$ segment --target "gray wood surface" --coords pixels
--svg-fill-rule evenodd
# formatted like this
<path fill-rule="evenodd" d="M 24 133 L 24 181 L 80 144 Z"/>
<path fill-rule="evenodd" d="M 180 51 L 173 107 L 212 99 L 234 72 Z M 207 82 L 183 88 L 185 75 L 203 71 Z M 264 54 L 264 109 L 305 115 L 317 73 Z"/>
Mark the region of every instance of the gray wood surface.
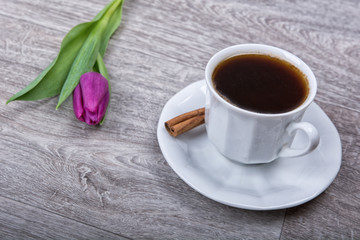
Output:
<path fill-rule="evenodd" d="M 112 93 L 107 120 L 102 127 L 92 127 L 76 120 L 72 110 L 71 100 L 66 101 L 59 110 L 55 110 L 57 98 L 28 102 L 15 102 L 5 105 L 7 99 L 34 79 L 56 56 L 62 39 L 71 28 L 79 23 L 90 20 L 109 1 L 103 0 L 0 0 L 0 117 L 0 239 L 238 239 L 360 239 L 360 67 L 360 2 L 355 0 L 279 1 L 193 0 L 155 1 L 126 0 L 122 24 L 110 41 L 105 60 L 112 81 Z M 185 184 L 172 170 L 164 159 L 157 143 L 156 132 L 158 118 L 166 101 L 187 85 L 203 78 L 206 63 L 215 52 L 227 46 L 250 42 L 270 44 L 289 50 L 307 62 L 317 76 L 319 88 L 316 101 L 332 120 L 340 134 L 343 151 L 342 166 L 337 177 L 327 190 L 314 200 L 294 208 L 275 211 L 249 211 L 226 206 L 206 198 Z"/>

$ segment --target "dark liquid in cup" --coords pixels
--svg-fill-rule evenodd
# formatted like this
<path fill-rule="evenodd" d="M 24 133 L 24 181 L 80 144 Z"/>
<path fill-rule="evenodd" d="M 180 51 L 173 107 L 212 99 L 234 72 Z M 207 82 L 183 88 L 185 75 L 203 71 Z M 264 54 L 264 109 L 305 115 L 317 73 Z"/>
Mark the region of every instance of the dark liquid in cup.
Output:
<path fill-rule="evenodd" d="M 283 60 L 266 55 L 254 54 L 247 54 L 245 55 L 238 55 L 222 61 L 215 69 L 212 78 L 214 87 L 219 94 L 225 99 L 231 103 L 239 107 L 253 112 L 273 114 L 291 111 L 301 105 L 307 98 L 309 91 L 309 85 L 306 76 L 297 68 L 291 64 Z"/>

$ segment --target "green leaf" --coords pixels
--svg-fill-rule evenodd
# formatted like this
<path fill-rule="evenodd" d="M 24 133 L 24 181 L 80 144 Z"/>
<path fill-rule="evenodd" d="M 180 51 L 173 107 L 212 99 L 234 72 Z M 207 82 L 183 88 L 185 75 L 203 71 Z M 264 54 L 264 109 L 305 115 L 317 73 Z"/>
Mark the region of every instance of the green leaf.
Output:
<path fill-rule="evenodd" d="M 122 13 L 123 5 L 124 1 L 122 0 L 118 1 L 117 1 L 119 5 L 118 5 L 113 13 L 108 20 L 108 22 L 104 31 L 102 42 L 100 49 L 101 56 L 103 57 L 107 48 L 108 42 L 110 38 L 119 26 L 121 22 L 122 17 Z"/>
<path fill-rule="evenodd" d="M 98 21 L 92 30 L 89 36 L 79 52 L 73 63 L 69 73 L 67 77 L 60 93 L 59 100 L 56 109 L 58 109 L 63 102 L 68 98 L 75 88 L 79 83 L 81 75 L 89 71 L 95 64 L 95 62 L 98 57 L 99 49 L 105 52 L 107 44 L 111 35 L 115 30 L 113 26 L 110 24 L 116 24 L 117 19 L 113 18 L 115 13 L 121 12 L 122 8 L 122 0 L 114 0 L 108 9 L 105 11 L 103 16 Z M 121 14 L 116 16 L 121 18 Z M 106 45 L 104 49 L 104 44 Z"/>
<path fill-rule="evenodd" d="M 58 55 L 54 61 L 32 82 L 26 87 L 11 97 L 7 102 L 8 103 L 15 100 L 36 100 L 55 96 L 59 94 L 69 71 L 72 63 L 81 47 L 87 38 L 91 29 L 91 23 L 83 23 L 73 28 L 66 36 L 63 41 L 61 45 L 61 49 Z"/>
<path fill-rule="evenodd" d="M 123 0 L 114 0 L 108 9 L 105 11 L 103 16 L 101 17 L 93 28 L 88 38 L 79 52 L 76 58 L 73 63 L 66 80 L 63 86 L 61 91 L 56 109 L 58 109 L 63 102 L 70 96 L 76 86 L 78 85 L 81 75 L 91 70 L 91 69 L 95 64 L 95 62 L 98 56 L 99 50 L 103 49 L 106 50 L 103 45 L 108 43 L 110 37 L 109 33 L 113 33 L 117 27 L 114 30 L 111 24 L 115 24 L 119 21 L 114 18 L 114 14 L 120 12 L 121 14 L 122 5 Z M 121 17 L 121 15 L 117 14 L 116 17 Z"/>
<path fill-rule="evenodd" d="M 59 53 L 55 60 L 32 82 L 26 87 L 11 97 L 6 103 L 16 100 L 36 100 L 55 96 L 61 93 L 57 107 L 58 108 L 61 104 L 71 93 L 78 83 L 81 75 L 92 68 L 96 60 L 99 51 L 104 55 L 108 41 L 120 22 L 123 0 L 114 0 L 96 15 L 93 21 L 80 24 L 71 29 L 62 42 Z M 109 25 L 114 23 L 114 27 Z"/>
<path fill-rule="evenodd" d="M 98 54 L 101 40 L 100 36 L 98 31 L 102 31 L 96 26 L 89 35 L 82 47 L 78 53 L 71 66 L 71 68 L 63 85 L 60 94 L 58 102 L 56 108 L 57 110 L 60 106 L 67 98 L 73 91 L 76 86 L 78 85 L 80 78 L 84 73 L 89 72 L 94 65 Z"/>

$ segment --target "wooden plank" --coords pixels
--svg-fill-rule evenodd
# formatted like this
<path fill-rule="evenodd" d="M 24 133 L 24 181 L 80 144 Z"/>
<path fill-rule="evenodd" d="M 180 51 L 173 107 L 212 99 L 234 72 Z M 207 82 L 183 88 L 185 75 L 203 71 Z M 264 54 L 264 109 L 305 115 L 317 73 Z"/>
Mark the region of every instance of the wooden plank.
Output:
<path fill-rule="evenodd" d="M 1 206 L 0 211 L 0 238 L 3 239 L 126 239 L 126 238 L 79 222 L 67 218 L 32 206 L 14 201 L 8 198 L 0 197 L 0 202 Z"/>

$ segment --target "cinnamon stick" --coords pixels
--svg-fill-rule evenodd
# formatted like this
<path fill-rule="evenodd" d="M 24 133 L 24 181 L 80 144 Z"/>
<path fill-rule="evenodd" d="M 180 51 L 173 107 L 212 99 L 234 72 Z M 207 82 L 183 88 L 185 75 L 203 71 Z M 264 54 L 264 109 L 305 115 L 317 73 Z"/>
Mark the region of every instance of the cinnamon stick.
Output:
<path fill-rule="evenodd" d="M 201 108 L 183 114 L 176 117 L 165 122 L 165 127 L 169 134 L 175 137 L 192 129 L 204 123 L 205 121 L 205 108 Z"/>

